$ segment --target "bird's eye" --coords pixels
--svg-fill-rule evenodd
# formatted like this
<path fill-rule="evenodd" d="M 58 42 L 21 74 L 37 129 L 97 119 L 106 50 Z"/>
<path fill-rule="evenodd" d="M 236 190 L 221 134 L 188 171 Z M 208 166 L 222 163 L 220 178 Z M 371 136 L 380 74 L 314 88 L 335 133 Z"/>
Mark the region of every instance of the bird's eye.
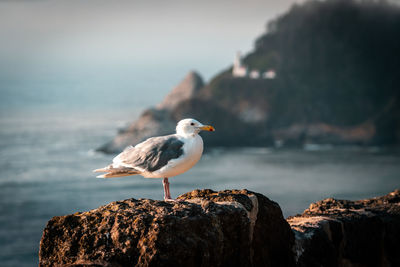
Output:
<path fill-rule="evenodd" d="M 194 126 L 195 124 L 193 122 L 189 125 Z"/>

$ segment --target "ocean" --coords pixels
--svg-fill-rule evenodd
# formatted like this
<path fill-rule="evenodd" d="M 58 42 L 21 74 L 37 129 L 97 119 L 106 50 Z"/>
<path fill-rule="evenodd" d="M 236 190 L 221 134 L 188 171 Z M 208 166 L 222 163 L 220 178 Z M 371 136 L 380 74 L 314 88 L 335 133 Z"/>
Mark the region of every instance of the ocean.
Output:
<path fill-rule="evenodd" d="M 110 162 L 114 155 L 107 155 L 95 152 L 95 148 L 110 140 L 118 129 L 139 116 L 140 109 L 127 108 L 105 109 L 99 108 L 82 110 L 76 109 L 3 109 L 0 116 L 0 266 L 37 266 L 39 245 L 42 232 L 48 220 L 53 217 L 93 209 L 113 201 L 131 198 L 143 198 L 162 199 L 163 193 L 161 179 L 145 179 L 139 176 L 111 179 L 96 179 L 91 170 L 104 166 Z M 400 187 L 400 156 L 398 152 L 375 147 L 341 147 L 309 145 L 301 149 L 278 149 L 262 147 L 229 149 L 219 148 L 210 149 L 193 169 L 183 175 L 170 179 L 172 196 L 176 197 L 180 194 L 196 189 L 210 188 L 216 190 L 246 188 L 263 194 L 280 204 L 285 217 L 300 213 L 313 202 L 330 197 L 349 199 L 358 199 L 382 195 Z M 215 125 L 217 131 L 211 134 L 218 134 L 218 125 Z"/>

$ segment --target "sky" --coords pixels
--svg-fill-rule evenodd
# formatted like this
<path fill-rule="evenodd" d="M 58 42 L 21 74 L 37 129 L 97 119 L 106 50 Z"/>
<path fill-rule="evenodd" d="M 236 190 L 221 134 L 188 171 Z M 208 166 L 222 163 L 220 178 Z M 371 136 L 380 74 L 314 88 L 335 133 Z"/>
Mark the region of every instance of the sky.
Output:
<path fill-rule="evenodd" d="M 86 69 L 101 67 L 135 67 L 139 64 L 145 68 L 162 70 L 171 66 L 200 68 L 208 78 L 219 64 L 219 68 L 229 65 L 236 50 L 250 51 L 255 38 L 263 33 L 266 21 L 285 11 L 295 1 L 291 0 L 277 1 L 176 1 L 115 1 L 93 0 L 32 0 L 16 1 L 0 1 L 0 33 L 1 39 L 0 54 L 2 61 L 7 63 L 6 71 L 11 72 L 22 68 L 45 72 L 55 67 Z"/>

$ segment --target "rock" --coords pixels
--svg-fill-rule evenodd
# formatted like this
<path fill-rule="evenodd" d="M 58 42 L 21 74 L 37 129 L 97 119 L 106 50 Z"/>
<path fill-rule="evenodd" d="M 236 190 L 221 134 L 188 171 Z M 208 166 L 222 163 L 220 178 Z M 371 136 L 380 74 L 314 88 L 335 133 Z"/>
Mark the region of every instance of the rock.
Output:
<path fill-rule="evenodd" d="M 39 261 L 40 266 L 183 266 L 294 266 L 294 259 L 292 249 L 294 238 L 289 226 L 283 217 L 279 205 L 260 194 L 244 190 L 228 190 L 217 192 L 210 190 L 196 190 L 180 196 L 183 202 L 168 202 L 145 199 L 131 199 L 114 202 L 90 211 L 52 218 L 44 230 L 40 244 Z"/>
<path fill-rule="evenodd" d="M 295 244 L 296 259 L 298 266 L 400 266 L 400 191 L 398 190 L 381 197 L 356 201 L 340 200 L 329 198 L 313 204 L 301 215 L 288 218 L 289 223 L 294 231 L 296 239 Z"/>
<path fill-rule="evenodd" d="M 176 124 L 181 118 L 175 120 L 171 114 L 171 110 L 173 109 L 181 102 L 191 98 L 202 88 L 204 84 L 202 78 L 198 73 L 191 71 L 186 76 L 180 84 L 174 88 L 156 108 L 152 108 L 145 110 L 139 118 L 125 129 L 119 132 L 117 136 L 111 141 L 98 148 L 97 151 L 108 153 L 119 153 L 125 148 L 130 145 L 135 145 L 150 137 L 170 134 L 175 131 Z"/>
<path fill-rule="evenodd" d="M 216 192 L 209 190 L 195 190 L 179 197 L 183 202 L 168 202 L 145 199 L 131 199 L 114 202 L 91 211 L 52 218 L 44 230 L 40 245 L 39 266 L 214 266 L 400 266 L 400 191 L 396 190 L 385 196 L 358 201 L 340 200 L 330 198 L 314 203 L 301 215 L 290 217 L 285 222 L 279 205 L 260 194 L 245 190 L 228 190 Z"/>
<path fill-rule="evenodd" d="M 194 97 L 199 90 L 204 86 L 203 80 L 199 74 L 191 70 L 186 76 L 181 83 L 176 86 L 164 99 L 161 103 L 157 105 L 158 110 L 159 109 L 171 110 L 177 106 L 180 102 Z"/>

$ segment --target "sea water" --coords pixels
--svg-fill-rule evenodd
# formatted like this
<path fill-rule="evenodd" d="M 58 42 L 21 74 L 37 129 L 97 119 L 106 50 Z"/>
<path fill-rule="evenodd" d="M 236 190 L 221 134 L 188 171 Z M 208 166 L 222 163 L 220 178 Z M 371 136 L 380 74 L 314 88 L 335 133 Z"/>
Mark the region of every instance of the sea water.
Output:
<path fill-rule="evenodd" d="M 108 110 L 28 110 L 2 111 L 0 118 L 0 266 L 37 266 L 38 260 L 39 241 L 47 221 L 53 217 L 93 209 L 113 201 L 131 198 L 143 198 L 162 199 L 163 193 L 161 179 L 145 179 L 139 176 L 109 179 L 96 179 L 91 170 L 107 165 L 114 155 L 107 155 L 95 152 L 96 148 L 113 138 L 117 129 L 138 116 L 139 112 L 128 109 Z M 323 146 L 309 145 L 302 149 L 292 150 L 267 148 L 211 149 L 192 170 L 170 180 L 172 197 L 176 197 L 180 194 L 196 189 L 208 188 L 216 190 L 246 188 L 263 194 L 280 204 L 285 216 L 301 213 L 310 203 L 329 197 L 349 199 L 358 199 L 382 195 L 400 187 L 400 157 L 398 153 L 380 148 L 366 147 L 354 147 L 338 148 L 327 145 Z M 218 124 L 217 131 L 209 134 L 218 134 Z"/>

